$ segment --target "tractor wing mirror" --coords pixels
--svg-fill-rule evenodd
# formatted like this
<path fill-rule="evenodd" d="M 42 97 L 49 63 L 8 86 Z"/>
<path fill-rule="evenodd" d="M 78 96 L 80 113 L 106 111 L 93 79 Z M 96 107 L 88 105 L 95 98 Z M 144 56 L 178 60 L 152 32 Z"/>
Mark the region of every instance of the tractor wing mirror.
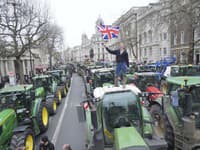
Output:
<path fill-rule="evenodd" d="M 86 121 L 86 117 L 84 107 L 80 105 L 77 105 L 76 108 L 78 118 L 79 122 L 85 122 Z"/>

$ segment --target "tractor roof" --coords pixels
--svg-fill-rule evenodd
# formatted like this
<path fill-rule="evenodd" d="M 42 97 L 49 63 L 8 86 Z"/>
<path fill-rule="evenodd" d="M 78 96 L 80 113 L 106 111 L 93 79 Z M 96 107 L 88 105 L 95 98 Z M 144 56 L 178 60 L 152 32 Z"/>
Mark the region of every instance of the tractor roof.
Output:
<path fill-rule="evenodd" d="M 188 86 L 200 84 L 200 76 L 180 76 L 178 77 L 169 77 L 167 78 L 167 82 L 179 85 L 185 85 L 185 81 L 183 80 L 187 80 L 187 84 Z"/>
<path fill-rule="evenodd" d="M 92 69 L 91 71 L 92 73 L 99 72 L 106 72 L 113 71 L 113 68 L 101 68 L 97 69 Z"/>
<path fill-rule="evenodd" d="M 64 70 L 59 69 L 55 70 L 47 71 L 49 73 L 53 73 L 62 72 Z"/>
<path fill-rule="evenodd" d="M 137 95 L 142 92 L 135 86 L 133 85 L 126 85 L 126 86 L 124 89 L 122 86 L 118 87 L 110 86 L 98 87 L 94 89 L 94 97 L 97 98 L 101 98 L 107 93 L 120 92 L 127 91 L 131 91 L 135 93 Z"/>
<path fill-rule="evenodd" d="M 23 92 L 23 91 L 32 89 L 33 85 L 31 84 L 23 84 L 25 85 L 21 85 L 9 86 L 2 89 L 0 91 L 1 94 L 6 93 L 19 92 Z"/>
<path fill-rule="evenodd" d="M 39 76 L 35 76 L 32 78 L 33 80 L 45 78 L 49 78 L 51 76 L 47 75 L 37 75 Z"/>
<path fill-rule="evenodd" d="M 158 75 L 161 73 L 157 72 L 137 72 L 133 75 L 143 76 L 147 76 Z"/>

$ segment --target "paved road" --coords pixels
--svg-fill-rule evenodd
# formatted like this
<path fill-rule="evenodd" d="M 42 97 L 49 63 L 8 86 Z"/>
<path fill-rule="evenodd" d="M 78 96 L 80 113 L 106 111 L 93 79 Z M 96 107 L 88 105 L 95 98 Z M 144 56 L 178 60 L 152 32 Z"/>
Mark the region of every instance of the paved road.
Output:
<path fill-rule="evenodd" d="M 85 123 L 79 123 L 78 120 L 75 106 L 79 104 L 85 97 L 84 90 L 84 85 L 82 80 L 77 74 L 73 74 L 71 89 L 68 93 L 68 97 L 64 98 L 62 103 L 59 107 L 58 111 L 56 115 L 50 118 L 50 123 L 48 131 L 45 133 L 55 144 L 55 146 L 56 150 L 62 150 L 62 145 L 66 143 L 69 143 L 72 147 L 73 150 L 80 150 L 84 149 L 85 138 L 86 136 Z M 39 136 L 36 141 L 36 142 L 38 146 L 39 140 Z"/>

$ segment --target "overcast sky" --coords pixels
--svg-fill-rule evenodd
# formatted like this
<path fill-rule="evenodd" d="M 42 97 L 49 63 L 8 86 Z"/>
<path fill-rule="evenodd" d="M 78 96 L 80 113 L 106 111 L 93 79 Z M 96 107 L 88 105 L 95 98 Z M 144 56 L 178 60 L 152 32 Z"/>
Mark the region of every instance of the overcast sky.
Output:
<path fill-rule="evenodd" d="M 62 27 L 64 31 L 65 41 L 65 45 L 70 47 L 81 44 L 81 35 L 82 33 L 86 33 L 90 39 L 91 35 L 95 32 L 95 23 L 98 18 L 99 14 L 101 16 L 104 21 L 105 24 L 111 24 L 119 17 L 133 6 L 142 6 L 147 5 L 151 2 L 154 2 L 158 0 L 97 0 L 46 0 L 50 8 L 51 12 L 51 13 L 56 20 L 57 23 Z"/>

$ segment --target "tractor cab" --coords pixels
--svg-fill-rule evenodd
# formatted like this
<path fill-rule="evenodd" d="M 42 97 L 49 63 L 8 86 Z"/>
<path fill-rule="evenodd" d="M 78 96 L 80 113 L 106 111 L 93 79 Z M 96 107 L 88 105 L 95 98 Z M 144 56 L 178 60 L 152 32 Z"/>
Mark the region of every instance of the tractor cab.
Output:
<path fill-rule="evenodd" d="M 54 70 L 46 72 L 53 77 L 56 81 L 58 85 L 58 86 L 62 86 L 62 85 L 66 86 L 67 85 L 66 82 L 67 82 L 66 79 L 65 71 L 63 70 Z M 66 88 L 68 88 L 67 86 Z"/>
<path fill-rule="evenodd" d="M 48 95 L 48 93 L 51 93 L 55 90 L 53 90 L 56 86 L 56 84 L 52 77 L 53 76 L 47 75 L 41 75 L 33 77 L 33 85 L 37 92 L 38 90 L 38 93 L 41 89 L 41 91 L 44 90 L 43 92 L 46 92 L 45 95 Z"/>
<path fill-rule="evenodd" d="M 161 74 L 157 72 L 141 72 L 139 73 L 135 73 L 134 76 L 134 83 L 141 91 L 145 91 L 148 86 L 153 86 L 157 88 L 161 87 L 160 86 Z"/>
<path fill-rule="evenodd" d="M 93 91 L 96 87 L 101 87 L 105 85 L 113 85 L 114 83 L 114 73 L 113 68 L 99 68 L 97 69 L 91 69 L 88 74 L 86 78 L 86 90 L 88 94 L 92 95 Z"/>
<path fill-rule="evenodd" d="M 26 110 L 30 110 L 32 105 L 32 101 L 30 100 L 34 99 L 35 95 L 33 94 L 35 94 L 33 90 L 33 86 L 31 85 L 18 85 L 13 87 L 9 87 L 3 88 L 0 92 L 1 96 L 0 103 L 0 110 L 2 110 L 6 108 L 15 108 L 16 113 L 21 113 L 19 114 L 25 115 L 22 113 L 25 113 L 26 115 Z"/>
<path fill-rule="evenodd" d="M 185 76 L 199 76 L 200 74 L 200 65 L 171 65 L 173 66 L 169 66 L 167 67 L 165 72 L 164 73 L 164 77 L 170 77 Z"/>
<path fill-rule="evenodd" d="M 138 100 L 138 97 L 132 92 L 128 90 L 127 91 L 117 92 L 106 93 L 103 98 L 102 103 L 102 125 L 104 129 L 103 130 L 107 132 L 112 134 L 113 137 L 114 133 L 114 129 L 117 128 L 129 127 L 134 126 L 137 130 L 140 134 L 141 133 L 142 117 L 141 109 L 140 104 Z M 104 134 L 105 144 L 110 145 L 108 144 L 113 144 L 113 139 L 108 136 L 109 135 Z"/>
<path fill-rule="evenodd" d="M 200 148 L 200 93 L 200 77 L 196 77 L 189 76 L 185 77 L 171 77 L 167 78 L 167 83 L 168 85 L 167 94 L 171 96 L 164 96 L 164 107 L 163 105 L 165 116 L 164 121 L 167 125 L 169 129 L 166 129 L 164 134 L 169 147 L 171 148 L 184 149 L 182 150 Z M 183 140 L 183 136 L 185 139 L 187 138 L 188 140 Z M 168 135 L 171 134 L 170 138 L 166 135 Z"/>

